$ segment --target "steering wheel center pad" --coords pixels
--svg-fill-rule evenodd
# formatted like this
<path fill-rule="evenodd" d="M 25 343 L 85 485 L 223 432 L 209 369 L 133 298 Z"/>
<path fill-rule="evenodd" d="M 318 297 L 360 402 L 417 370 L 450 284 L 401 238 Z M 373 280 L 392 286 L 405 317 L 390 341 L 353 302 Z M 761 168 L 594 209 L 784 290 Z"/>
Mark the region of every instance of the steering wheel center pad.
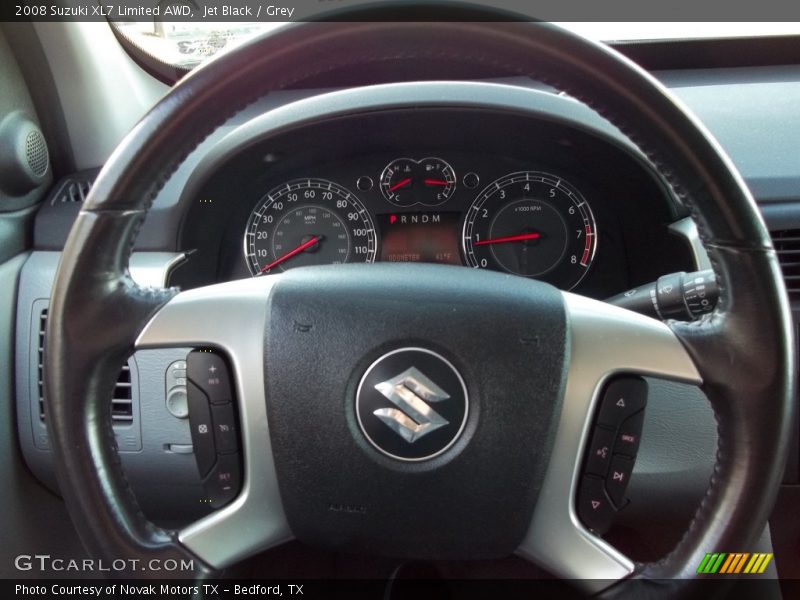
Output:
<path fill-rule="evenodd" d="M 416 558 L 480 558 L 508 556 L 516 550 L 529 524 L 550 454 L 565 373 L 567 326 L 561 293 L 549 285 L 484 270 L 464 279 L 458 270 L 435 265 L 374 264 L 298 269 L 287 272 L 271 290 L 265 364 L 270 433 L 283 503 L 292 532 L 298 539 L 317 544 Z M 411 346 L 434 352 L 455 367 L 465 382 L 468 408 L 466 422 L 459 436 L 459 384 L 424 353 L 416 353 L 408 362 L 389 365 L 375 381 L 399 386 L 398 408 L 425 421 L 440 415 L 448 423 L 407 443 L 369 408 L 357 423 L 355 402 L 361 377 L 372 363 L 390 352 Z M 455 434 L 454 444 L 430 460 L 404 461 L 384 455 L 366 439 L 362 426 L 384 437 L 384 446 L 398 439 L 398 449 L 430 445 L 429 454 L 439 450 Z M 359 394 L 372 394 L 378 410 L 395 410 L 393 403 L 375 390 L 362 389 Z M 408 368 L 415 369 L 408 381 L 395 379 Z M 438 398 L 425 389 L 441 387 Z"/>

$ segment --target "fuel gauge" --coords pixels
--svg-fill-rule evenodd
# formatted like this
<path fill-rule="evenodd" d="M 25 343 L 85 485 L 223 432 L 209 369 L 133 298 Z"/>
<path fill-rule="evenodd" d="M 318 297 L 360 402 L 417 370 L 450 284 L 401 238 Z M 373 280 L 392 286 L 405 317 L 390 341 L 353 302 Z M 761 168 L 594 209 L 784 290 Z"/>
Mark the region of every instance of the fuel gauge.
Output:
<path fill-rule="evenodd" d="M 387 200 L 398 206 L 411 206 L 418 204 L 429 206 L 437 206 L 448 200 L 452 195 L 456 186 L 456 176 L 452 167 L 444 160 L 434 157 L 430 157 L 419 160 L 404 158 L 396 159 L 387 165 L 382 172 L 380 180 L 381 191 Z"/>

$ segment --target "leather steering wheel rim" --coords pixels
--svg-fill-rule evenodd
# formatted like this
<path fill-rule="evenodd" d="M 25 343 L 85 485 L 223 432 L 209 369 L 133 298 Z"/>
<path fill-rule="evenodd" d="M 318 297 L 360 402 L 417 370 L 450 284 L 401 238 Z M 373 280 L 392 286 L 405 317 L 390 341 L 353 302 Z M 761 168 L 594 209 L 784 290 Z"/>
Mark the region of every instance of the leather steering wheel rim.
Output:
<path fill-rule="evenodd" d="M 689 577 L 709 549 L 746 548 L 762 532 L 779 486 L 786 456 L 793 405 L 793 345 L 789 307 L 775 253 L 756 205 L 734 167 L 703 127 L 653 78 L 615 52 L 546 24 L 514 23 L 355 23 L 311 23 L 289 26 L 248 43 L 193 71 L 144 117 L 119 146 L 101 172 L 70 233 L 59 265 L 50 305 L 45 356 L 48 423 L 62 493 L 79 534 L 91 555 L 114 558 L 193 558 L 172 532 L 153 526 L 138 509 L 115 452 L 108 402 L 120 366 L 132 351 L 134 340 L 153 314 L 175 294 L 177 290 L 143 289 L 132 282 L 126 267 L 136 235 L 158 191 L 190 152 L 232 115 L 270 91 L 288 88 L 311 77 L 360 63 L 389 63 L 423 70 L 423 60 L 431 64 L 421 78 L 448 79 L 446 64 L 477 65 L 536 78 L 586 103 L 625 133 L 644 153 L 692 213 L 720 283 L 720 299 L 716 311 L 695 323 L 669 323 L 696 363 L 718 422 L 719 450 L 710 487 L 682 541 L 663 561 L 639 566 L 637 577 L 652 579 Z M 210 568 L 200 568 L 199 576 L 213 574 Z"/>

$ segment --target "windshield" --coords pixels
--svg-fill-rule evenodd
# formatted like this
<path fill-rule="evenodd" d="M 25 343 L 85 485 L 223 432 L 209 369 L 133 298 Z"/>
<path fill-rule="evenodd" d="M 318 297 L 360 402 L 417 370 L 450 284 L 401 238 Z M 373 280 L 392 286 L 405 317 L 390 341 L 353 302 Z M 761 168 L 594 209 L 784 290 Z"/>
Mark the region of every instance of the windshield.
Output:
<path fill-rule="evenodd" d="M 250 23 L 228 22 L 164 22 L 152 21 L 118 22 L 113 23 L 121 34 L 149 54 L 165 63 L 178 67 L 191 68 L 208 59 L 223 49 L 234 47 L 250 38 L 283 24 L 276 22 L 256 22 Z"/>
<path fill-rule="evenodd" d="M 120 33 L 147 53 L 167 64 L 184 68 L 191 68 L 208 59 L 223 49 L 234 47 L 250 38 L 283 25 L 279 22 L 167 22 L 151 21 L 114 22 Z M 800 35 L 800 23 L 796 22 L 570 22 L 560 22 L 559 25 L 592 39 L 605 42 L 621 42 L 651 40 L 757 37 L 775 35 Z"/>

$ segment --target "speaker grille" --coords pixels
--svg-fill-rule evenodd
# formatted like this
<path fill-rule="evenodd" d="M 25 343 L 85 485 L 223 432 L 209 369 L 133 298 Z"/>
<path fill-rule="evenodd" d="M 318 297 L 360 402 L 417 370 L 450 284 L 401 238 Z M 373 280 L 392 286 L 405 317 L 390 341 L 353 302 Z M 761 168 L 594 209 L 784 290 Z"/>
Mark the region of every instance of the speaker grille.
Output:
<path fill-rule="evenodd" d="M 47 172 L 49 161 L 47 146 L 43 136 L 39 130 L 31 130 L 26 137 L 26 156 L 28 165 L 31 170 L 36 176 L 41 177 Z"/>

